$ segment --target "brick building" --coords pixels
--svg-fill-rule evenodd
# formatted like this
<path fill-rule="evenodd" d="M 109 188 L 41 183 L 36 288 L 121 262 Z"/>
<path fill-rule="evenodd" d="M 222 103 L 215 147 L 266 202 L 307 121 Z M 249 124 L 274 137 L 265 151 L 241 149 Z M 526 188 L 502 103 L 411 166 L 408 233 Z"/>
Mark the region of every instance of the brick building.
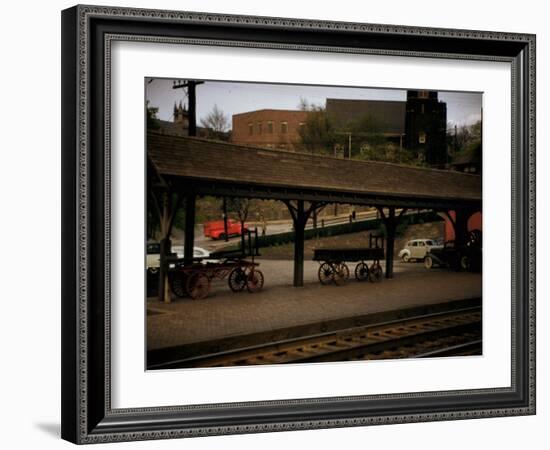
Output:
<path fill-rule="evenodd" d="M 259 110 L 232 115 L 232 134 L 231 141 L 236 144 L 250 145 L 254 146 L 279 149 L 295 150 L 300 141 L 299 128 L 304 126 L 307 118 L 308 111 L 292 110 L 268 109 Z"/>
<path fill-rule="evenodd" d="M 446 130 L 447 110 L 446 103 L 439 101 L 437 91 L 407 91 L 407 101 L 394 101 L 326 98 L 326 114 L 335 130 L 341 134 L 352 133 L 351 139 L 356 143 L 358 138 L 368 140 L 368 133 L 353 136 L 353 124 L 365 118 L 371 118 L 376 125 L 377 132 L 387 140 L 393 142 L 398 146 L 414 151 L 420 161 L 424 161 L 434 167 L 444 167 L 447 162 L 447 153 Z M 299 131 L 301 126 L 305 126 L 309 112 L 297 110 L 262 109 L 233 115 L 232 122 L 232 143 L 279 149 L 298 150 L 301 142 Z"/>

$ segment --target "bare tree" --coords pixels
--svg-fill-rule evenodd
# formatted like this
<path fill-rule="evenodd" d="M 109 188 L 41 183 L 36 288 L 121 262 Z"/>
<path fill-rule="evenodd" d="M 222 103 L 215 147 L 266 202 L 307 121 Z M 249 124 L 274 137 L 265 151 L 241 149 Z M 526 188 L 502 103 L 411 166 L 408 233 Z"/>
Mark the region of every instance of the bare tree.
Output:
<path fill-rule="evenodd" d="M 209 137 L 216 138 L 221 138 L 229 129 L 229 119 L 221 109 L 215 104 L 212 110 L 206 117 L 202 118 L 200 122 L 201 126 L 207 129 L 209 133 Z"/>
<path fill-rule="evenodd" d="M 298 105 L 298 109 L 302 111 L 309 111 L 313 105 L 311 105 L 309 101 L 304 97 L 300 97 L 300 100 Z"/>
<path fill-rule="evenodd" d="M 236 213 L 239 219 L 242 228 L 244 228 L 246 220 L 247 220 L 251 203 L 251 200 L 246 198 L 227 198 L 227 210 Z"/>

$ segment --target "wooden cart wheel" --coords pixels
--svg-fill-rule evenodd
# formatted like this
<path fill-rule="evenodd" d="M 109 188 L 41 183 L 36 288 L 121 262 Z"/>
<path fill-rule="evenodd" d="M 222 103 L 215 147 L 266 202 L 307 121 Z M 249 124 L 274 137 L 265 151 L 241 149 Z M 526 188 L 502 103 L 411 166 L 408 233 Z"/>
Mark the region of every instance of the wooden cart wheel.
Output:
<path fill-rule="evenodd" d="M 230 273 L 228 277 L 228 284 L 230 288 L 233 292 L 240 292 L 245 288 L 247 280 L 246 278 L 245 271 L 239 267 L 235 267 Z"/>
<path fill-rule="evenodd" d="M 252 268 L 246 271 L 246 286 L 249 293 L 254 293 L 260 291 L 263 287 L 264 281 L 264 277 L 262 272 L 256 269 Z"/>
<path fill-rule="evenodd" d="M 380 282 L 382 279 L 383 273 L 382 268 L 378 262 L 374 262 L 371 266 L 369 270 L 369 281 L 374 282 Z"/>
<path fill-rule="evenodd" d="M 334 283 L 339 286 L 345 284 L 348 279 L 350 274 L 348 266 L 343 262 L 342 263 L 336 264 L 333 276 Z"/>
<path fill-rule="evenodd" d="M 462 255 L 460 258 L 460 268 L 465 271 L 471 270 L 470 269 L 470 258 L 466 255 Z"/>
<path fill-rule="evenodd" d="M 182 298 L 187 296 L 186 283 L 187 274 L 183 272 L 170 272 L 169 280 L 170 284 L 170 287 L 172 291 L 177 297 Z"/>
<path fill-rule="evenodd" d="M 186 286 L 188 295 L 194 299 L 200 299 L 204 298 L 208 295 L 210 288 L 210 280 L 206 274 L 199 272 L 195 272 L 190 274 L 187 280 Z"/>
<path fill-rule="evenodd" d="M 318 277 L 321 284 L 326 285 L 327 285 L 333 282 L 333 276 L 334 270 L 332 265 L 326 262 L 324 262 L 319 268 L 318 273 Z"/>
<path fill-rule="evenodd" d="M 363 262 L 361 262 L 356 265 L 355 270 L 355 277 L 357 281 L 364 281 L 368 280 L 369 276 L 369 269 L 367 264 Z"/>

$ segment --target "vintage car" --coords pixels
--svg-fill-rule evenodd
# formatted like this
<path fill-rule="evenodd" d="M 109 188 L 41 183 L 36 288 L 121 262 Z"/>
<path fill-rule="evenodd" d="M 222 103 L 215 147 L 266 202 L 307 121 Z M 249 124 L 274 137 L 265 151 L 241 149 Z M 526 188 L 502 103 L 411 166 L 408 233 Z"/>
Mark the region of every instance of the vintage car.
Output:
<path fill-rule="evenodd" d="M 203 223 L 203 228 L 204 236 L 215 240 L 219 239 L 222 240 L 226 238 L 225 226 L 223 220 L 218 220 L 216 221 L 211 221 Z M 227 221 L 227 237 L 236 236 L 240 236 L 243 232 L 246 233 L 247 229 L 246 224 L 244 228 L 241 226 L 240 222 L 229 219 Z"/>
<path fill-rule="evenodd" d="M 155 274 L 158 272 L 160 265 L 160 243 L 156 242 L 147 243 L 147 247 L 146 264 L 148 273 Z M 200 258 L 204 262 L 217 262 L 217 260 L 208 259 L 210 252 L 200 247 L 194 247 L 194 258 Z M 184 246 L 172 246 L 172 255 L 180 259 L 184 257 Z M 172 264 L 171 267 L 176 266 Z"/>
<path fill-rule="evenodd" d="M 438 245 L 434 239 L 415 239 L 407 242 L 403 249 L 399 252 L 398 256 L 405 262 L 416 260 L 424 260 L 428 252 L 432 249 L 438 248 L 442 248 L 442 245 Z"/>
<path fill-rule="evenodd" d="M 457 246 L 455 241 L 447 241 L 443 247 L 439 248 L 434 248 L 425 256 L 424 263 L 426 268 L 431 269 L 436 266 L 443 267 L 448 267 L 454 270 L 461 270 L 477 272 L 481 271 L 482 259 L 482 251 L 481 230 L 473 230 L 469 235 L 465 245 L 461 246 Z"/>

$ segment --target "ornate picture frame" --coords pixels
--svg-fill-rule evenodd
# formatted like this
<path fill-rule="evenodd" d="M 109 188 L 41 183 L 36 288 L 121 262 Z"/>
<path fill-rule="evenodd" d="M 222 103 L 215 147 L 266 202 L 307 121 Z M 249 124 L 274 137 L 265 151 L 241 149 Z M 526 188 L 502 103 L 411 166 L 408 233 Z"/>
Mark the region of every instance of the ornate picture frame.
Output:
<path fill-rule="evenodd" d="M 90 6 L 76 6 L 62 12 L 62 403 L 62 437 L 77 444 L 337 427 L 463 419 L 535 414 L 535 35 L 524 34 L 275 18 Z M 110 186 L 112 179 L 110 160 L 111 44 L 118 41 L 151 42 L 162 44 L 176 44 L 183 41 L 200 45 L 413 57 L 505 62 L 511 65 L 512 230 L 511 367 L 510 386 L 478 389 L 292 399 L 230 403 L 160 406 L 120 409 L 112 408 L 111 301 L 111 280 Z"/>

